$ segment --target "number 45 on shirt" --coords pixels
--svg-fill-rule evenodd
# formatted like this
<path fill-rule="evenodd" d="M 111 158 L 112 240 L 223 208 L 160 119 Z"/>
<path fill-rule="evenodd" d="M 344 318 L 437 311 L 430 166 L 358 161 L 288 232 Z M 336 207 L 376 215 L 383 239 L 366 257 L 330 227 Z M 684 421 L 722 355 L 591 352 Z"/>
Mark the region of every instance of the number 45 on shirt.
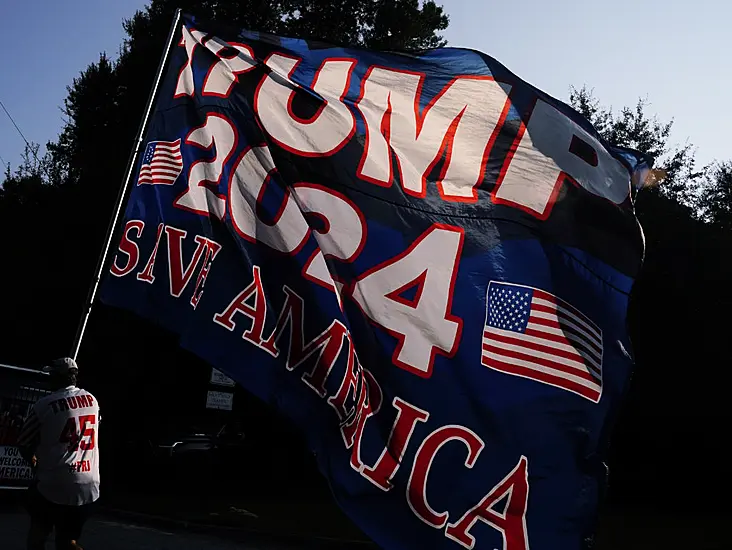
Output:
<path fill-rule="evenodd" d="M 70 417 L 67 421 L 61 433 L 59 441 L 61 443 L 67 444 L 67 448 L 68 452 L 74 452 L 80 449 L 84 451 L 95 449 L 95 437 L 96 415 L 83 415 L 78 417 Z"/>

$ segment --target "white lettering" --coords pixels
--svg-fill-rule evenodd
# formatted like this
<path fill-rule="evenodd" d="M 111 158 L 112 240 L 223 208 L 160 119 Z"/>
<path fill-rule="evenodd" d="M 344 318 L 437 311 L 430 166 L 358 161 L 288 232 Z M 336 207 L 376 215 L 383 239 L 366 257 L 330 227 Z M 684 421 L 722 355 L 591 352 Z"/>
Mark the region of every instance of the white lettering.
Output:
<path fill-rule="evenodd" d="M 541 219 L 547 219 L 566 173 L 587 191 L 618 204 L 626 199 L 630 191 L 630 180 L 628 172 L 623 165 L 608 152 L 597 140 L 569 118 L 548 103 L 538 100 L 513 157 L 507 159 L 508 166 L 493 193 L 495 202 L 520 208 Z"/>
<path fill-rule="evenodd" d="M 286 253 L 296 253 L 305 242 L 309 235 L 309 228 L 295 201 L 291 199 L 289 190 L 282 190 L 284 204 L 276 214 L 272 225 L 263 222 L 256 213 L 258 199 L 265 191 L 265 187 L 275 169 L 274 162 L 267 147 L 254 147 L 245 152 L 238 161 L 229 188 L 229 206 L 232 223 L 235 229 L 240 236 L 253 242 L 258 241 L 276 250 Z"/>
<path fill-rule="evenodd" d="M 291 78 L 300 60 L 276 53 L 270 56 L 265 62 L 272 72 L 264 77 L 255 94 L 255 108 L 261 122 L 268 134 L 280 146 L 293 153 L 303 156 L 327 156 L 335 153 L 348 142 L 355 132 L 355 116 L 342 101 L 348 90 L 351 73 L 356 64 L 356 60 L 338 59 L 327 59 L 316 73 L 315 80 L 310 88 L 315 94 L 305 91 Z M 311 103 L 319 103 L 316 113 L 307 120 L 299 117 L 293 112 L 292 105 L 294 97 L 299 93 L 303 97 L 309 97 Z"/>
<path fill-rule="evenodd" d="M 207 116 L 204 125 L 193 130 L 186 139 L 184 143 L 205 149 L 211 149 L 215 147 L 215 156 L 211 161 L 197 160 L 190 167 L 187 178 L 188 186 L 185 192 L 175 200 L 174 205 L 179 208 L 193 212 L 207 217 L 211 214 L 222 220 L 226 209 L 226 200 L 224 195 L 219 194 L 216 190 L 222 176 L 224 167 L 235 150 L 238 139 L 235 129 L 229 120 L 220 114 L 212 113 Z"/>
<path fill-rule="evenodd" d="M 204 80 L 203 91 L 202 95 L 228 98 L 237 80 L 239 75 L 246 73 L 256 67 L 256 63 L 253 51 L 249 46 L 237 43 L 228 43 L 214 36 L 205 43 L 205 47 L 217 56 L 218 60 L 209 70 Z M 228 49 L 235 50 L 233 55 L 224 56 L 223 52 Z"/>
<path fill-rule="evenodd" d="M 436 183 L 443 199 L 453 201 L 477 201 L 477 188 L 483 181 L 486 161 L 504 114 L 509 107 L 508 96 L 511 87 L 487 77 L 458 77 L 445 87 L 420 113 L 419 104 L 424 76 L 376 67 L 370 69 L 363 83 L 363 93 L 357 104 L 365 119 L 367 133 L 365 150 L 358 173 L 359 177 L 381 186 L 390 186 L 395 177 L 395 170 L 391 161 L 391 150 L 398 159 L 397 168 L 404 191 L 413 196 L 422 197 L 426 195 L 427 177 L 445 153 L 444 166 Z M 452 151 L 459 151 L 459 162 L 453 162 Z"/>
<path fill-rule="evenodd" d="M 397 338 L 399 342 L 392 358 L 394 364 L 421 377 L 430 378 L 436 353 L 451 355 L 457 349 L 462 327 L 462 320 L 451 315 L 451 304 L 463 240 L 463 229 L 436 223 L 423 234 L 403 253 L 361 275 L 355 282 L 352 295 L 364 314 Z M 413 288 L 415 292 L 411 298 L 404 297 Z"/>
<path fill-rule="evenodd" d="M 195 49 L 200 45 L 206 34 L 196 30 L 190 30 L 184 26 L 182 30 L 182 39 L 180 45 L 185 46 L 187 57 L 187 61 L 180 71 L 175 89 L 174 98 L 193 96 L 195 89 L 192 65 Z"/>

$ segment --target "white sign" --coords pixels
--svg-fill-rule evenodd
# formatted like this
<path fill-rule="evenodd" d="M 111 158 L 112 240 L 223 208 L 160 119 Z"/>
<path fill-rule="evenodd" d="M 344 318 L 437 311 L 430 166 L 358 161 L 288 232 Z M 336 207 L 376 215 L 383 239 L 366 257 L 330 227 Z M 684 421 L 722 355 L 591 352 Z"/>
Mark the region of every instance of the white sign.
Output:
<path fill-rule="evenodd" d="M 214 391 L 208 391 L 207 397 L 206 408 L 209 409 L 232 410 L 233 406 L 233 393 Z"/>
<path fill-rule="evenodd" d="M 33 475 L 30 467 L 20 454 L 19 448 L 14 446 L 0 446 L 0 485 L 4 481 L 24 481 L 31 482 Z"/>
<path fill-rule="evenodd" d="M 235 381 L 220 371 L 214 368 L 212 368 L 210 383 L 215 385 L 232 387 L 236 385 Z"/>

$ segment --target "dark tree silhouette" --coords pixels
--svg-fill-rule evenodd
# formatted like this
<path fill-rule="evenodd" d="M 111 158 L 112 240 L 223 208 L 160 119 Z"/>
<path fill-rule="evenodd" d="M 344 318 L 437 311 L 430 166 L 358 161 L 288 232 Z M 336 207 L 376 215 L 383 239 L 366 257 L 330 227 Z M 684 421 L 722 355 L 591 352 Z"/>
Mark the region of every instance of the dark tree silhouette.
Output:
<path fill-rule="evenodd" d="M 709 168 L 707 177 L 698 196 L 696 204 L 703 219 L 715 227 L 725 231 L 732 231 L 732 161 L 715 163 Z"/>
<path fill-rule="evenodd" d="M 401 0 L 267 0 L 152 0 L 148 6 L 124 22 L 126 38 L 115 61 L 104 54 L 73 80 L 64 103 L 65 124 L 57 140 L 47 145 L 48 155 L 41 159 L 42 168 L 26 161 L 16 173 L 8 173 L 0 199 L 0 209 L 7 213 L 0 222 L 14 234 L 23 233 L 25 240 L 34 242 L 35 258 L 43 258 L 45 230 L 49 230 L 65 243 L 54 251 L 70 261 L 73 257 L 73 270 L 40 280 L 39 270 L 32 271 L 30 266 L 44 260 L 26 261 L 19 267 L 2 275 L 2 282 L 19 290 L 15 295 L 17 312 L 13 325 L 18 328 L 26 323 L 52 335 L 54 353 L 67 352 L 96 263 L 126 165 L 170 26 L 177 8 L 200 18 L 223 21 L 233 26 L 322 40 L 347 45 L 407 49 L 430 47 L 444 43 L 438 33 L 447 27 L 448 17 L 433 1 Z M 23 336 L 16 334 L 17 338 L 9 338 L 3 351 L 6 359 L 27 362 L 36 359 L 22 346 Z M 62 215 L 63 219 L 51 228 L 46 221 Z M 40 318 L 33 310 L 44 304 L 46 314 Z M 44 346 L 35 346 L 39 354 L 48 353 Z M 63 289 L 62 296 L 54 292 L 54 284 Z"/>
<path fill-rule="evenodd" d="M 678 486 L 693 485 L 698 486 L 695 471 L 722 471 L 723 441 L 717 436 L 729 421 L 725 388 L 713 381 L 721 375 L 729 356 L 728 324 L 718 314 L 732 305 L 732 292 L 728 283 L 732 273 L 732 163 L 721 163 L 699 169 L 696 165 L 693 145 L 673 147 L 668 143 L 673 122 L 662 122 L 648 113 L 645 99 L 614 114 L 585 87 L 571 90 L 571 104 L 592 122 L 605 139 L 615 145 L 634 147 L 657 158 L 657 166 L 667 173 L 655 186 L 642 190 L 637 197 L 636 210 L 646 236 L 646 256 L 643 269 L 635 287 L 628 317 L 637 363 L 627 405 L 623 410 L 613 442 L 611 473 L 611 494 L 624 505 L 672 507 Z M 697 497 L 726 509 L 730 506 L 713 487 L 701 488 Z"/>

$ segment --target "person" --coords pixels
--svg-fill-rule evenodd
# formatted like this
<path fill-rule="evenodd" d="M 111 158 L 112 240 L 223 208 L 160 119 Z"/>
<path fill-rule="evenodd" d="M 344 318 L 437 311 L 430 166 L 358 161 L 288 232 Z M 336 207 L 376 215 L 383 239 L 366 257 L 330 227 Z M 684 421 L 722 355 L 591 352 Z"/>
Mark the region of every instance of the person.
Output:
<path fill-rule="evenodd" d="M 47 538 L 55 528 L 56 550 L 82 550 L 78 543 L 84 526 L 100 493 L 99 456 L 99 406 L 96 398 L 89 392 L 77 387 L 78 367 L 73 358 L 62 358 L 54 361 L 43 371 L 48 372 L 51 393 L 34 404 L 19 436 L 19 446 L 23 457 L 33 466 L 36 475 L 28 494 L 28 511 L 31 519 L 27 542 L 28 550 L 44 549 Z"/>

